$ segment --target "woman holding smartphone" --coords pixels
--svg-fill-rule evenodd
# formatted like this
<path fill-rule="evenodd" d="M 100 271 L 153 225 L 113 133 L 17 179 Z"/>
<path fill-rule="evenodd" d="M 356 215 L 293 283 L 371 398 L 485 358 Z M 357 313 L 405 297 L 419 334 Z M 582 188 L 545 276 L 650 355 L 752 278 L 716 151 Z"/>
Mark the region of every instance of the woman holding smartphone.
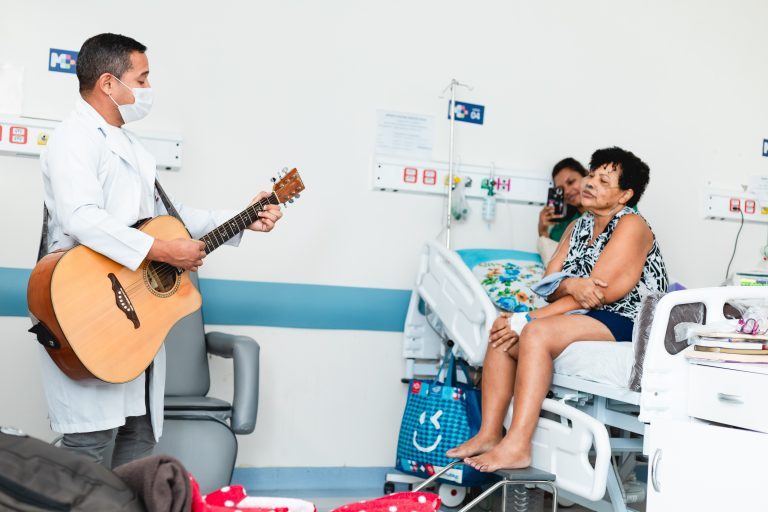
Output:
<path fill-rule="evenodd" d="M 552 172 L 552 179 L 555 187 L 563 188 L 563 197 L 565 205 L 564 213 L 557 215 L 553 206 L 546 206 L 540 211 L 538 229 L 539 236 L 547 237 L 554 241 L 559 242 L 565 230 L 569 224 L 583 213 L 584 209 L 581 203 L 581 179 L 588 173 L 582 164 L 573 158 L 568 157 L 562 160 L 555 165 Z"/>
<path fill-rule="evenodd" d="M 569 157 L 562 160 L 555 165 L 552 171 L 552 179 L 555 187 L 559 187 L 563 189 L 562 195 L 564 206 L 562 213 L 558 214 L 552 205 L 545 206 L 539 214 L 538 231 L 539 235 L 538 250 L 545 264 L 549 261 L 565 231 L 569 224 L 584 212 L 581 199 L 581 179 L 587 175 L 587 171 L 582 164 L 573 158 Z"/>

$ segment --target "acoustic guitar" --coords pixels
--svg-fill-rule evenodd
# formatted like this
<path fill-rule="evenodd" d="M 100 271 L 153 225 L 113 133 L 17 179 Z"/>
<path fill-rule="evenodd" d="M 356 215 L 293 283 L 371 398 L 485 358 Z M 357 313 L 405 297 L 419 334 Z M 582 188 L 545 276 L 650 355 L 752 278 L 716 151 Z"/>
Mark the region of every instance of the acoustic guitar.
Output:
<path fill-rule="evenodd" d="M 202 299 L 186 271 L 165 263 L 145 260 L 135 272 L 84 246 L 80 245 L 66 251 L 53 252 L 40 260 L 31 273 L 28 285 L 28 306 L 31 313 L 39 322 L 31 329 L 58 367 L 71 378 L 77 380 L 96 379 L 112 383 L 128 382 L 140 375 L 151 363 L 172 327 L 182 318 L 201 307 Z M 269 196 L 253 204 L 199 239 L 205 244 L 205 253 L 209 254 L 258 219 L 258 213 L 268 205 L 290 202 L 305 188 L 297 170 L 293 169 L 276 182 Z M 173 216 L 157 216 L 145 222 L 138 229 L 160 240 L 191 238 L 184 225 Z"/>

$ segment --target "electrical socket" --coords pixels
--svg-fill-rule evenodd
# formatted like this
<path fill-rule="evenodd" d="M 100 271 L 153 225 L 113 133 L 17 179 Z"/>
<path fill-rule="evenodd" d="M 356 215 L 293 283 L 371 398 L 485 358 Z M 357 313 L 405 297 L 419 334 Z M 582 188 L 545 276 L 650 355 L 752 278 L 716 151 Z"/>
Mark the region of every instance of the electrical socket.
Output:
<path fill-rule="evenodd" d="M 727 189 L 712 188 L 711 183 L 707 183 L 707 188 L 704 189 L 702 208 L 704 218 L 716 220 L 723 220 L 741 222 L 754 222 L 768 224 L 768 204 L 762 205 L 755 194 L 750 192 L 742 193 L 733 188 Z"/>

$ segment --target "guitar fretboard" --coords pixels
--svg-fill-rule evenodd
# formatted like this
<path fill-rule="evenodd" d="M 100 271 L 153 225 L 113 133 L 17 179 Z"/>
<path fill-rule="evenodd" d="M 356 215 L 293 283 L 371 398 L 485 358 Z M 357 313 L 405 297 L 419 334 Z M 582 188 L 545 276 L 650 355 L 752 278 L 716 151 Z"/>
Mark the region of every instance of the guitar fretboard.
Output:
<path fill-rule="evenodd" d="M 272 193 L 268 197 L 257 202 L 251 205 L 241 212 L 200 238 L 205 244 L 205 253 L 209 254 L 223 244 L 244 230 L 259 218 L 258 213 L 262 211 L 269 204 L 279 204 L 276 194 Z"/>

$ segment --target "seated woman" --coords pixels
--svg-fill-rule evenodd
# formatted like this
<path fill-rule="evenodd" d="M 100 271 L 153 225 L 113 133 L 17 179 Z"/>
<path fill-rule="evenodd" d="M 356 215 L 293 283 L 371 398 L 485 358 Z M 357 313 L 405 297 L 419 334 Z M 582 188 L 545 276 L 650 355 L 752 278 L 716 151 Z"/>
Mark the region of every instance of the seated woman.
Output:
<path fill-rule="evenodd" d="M 630 340 L 634 321 L 638 313 L 642 294 L 646 291 L 666 292 L 668 282 L 665 265 L 654 236 L 646 221 L 633 209 L 642 195 L 649 180 L 649 167 L 631 152 L 615 147 L 596 151 L 592 156 L 589 174 L 583 179 L 581 190 L 582 204 L 588 211 L 570 225 L 547 269 L 547 274 L 561 271 L 573 276 L 563 280 L 548 299 L 551 304 L 527 314 L 503 314 L 493 323 L 484 364 L 482 383 L 482 423 L 478 434 L 463 444 L 447 452 L 448 457 L 462 459 L 476 469 L 487 472 L 526 467 L 531 463 L 531 441 L 553 373 L 553 360 L 571 343 L 581 340 L 614 342 Z M 512 422 L 506 436 L 502 436 L 503 421 L 514 394 L 515 400 Z M 585 314 L 565 314 L 586 309 Z"/>

